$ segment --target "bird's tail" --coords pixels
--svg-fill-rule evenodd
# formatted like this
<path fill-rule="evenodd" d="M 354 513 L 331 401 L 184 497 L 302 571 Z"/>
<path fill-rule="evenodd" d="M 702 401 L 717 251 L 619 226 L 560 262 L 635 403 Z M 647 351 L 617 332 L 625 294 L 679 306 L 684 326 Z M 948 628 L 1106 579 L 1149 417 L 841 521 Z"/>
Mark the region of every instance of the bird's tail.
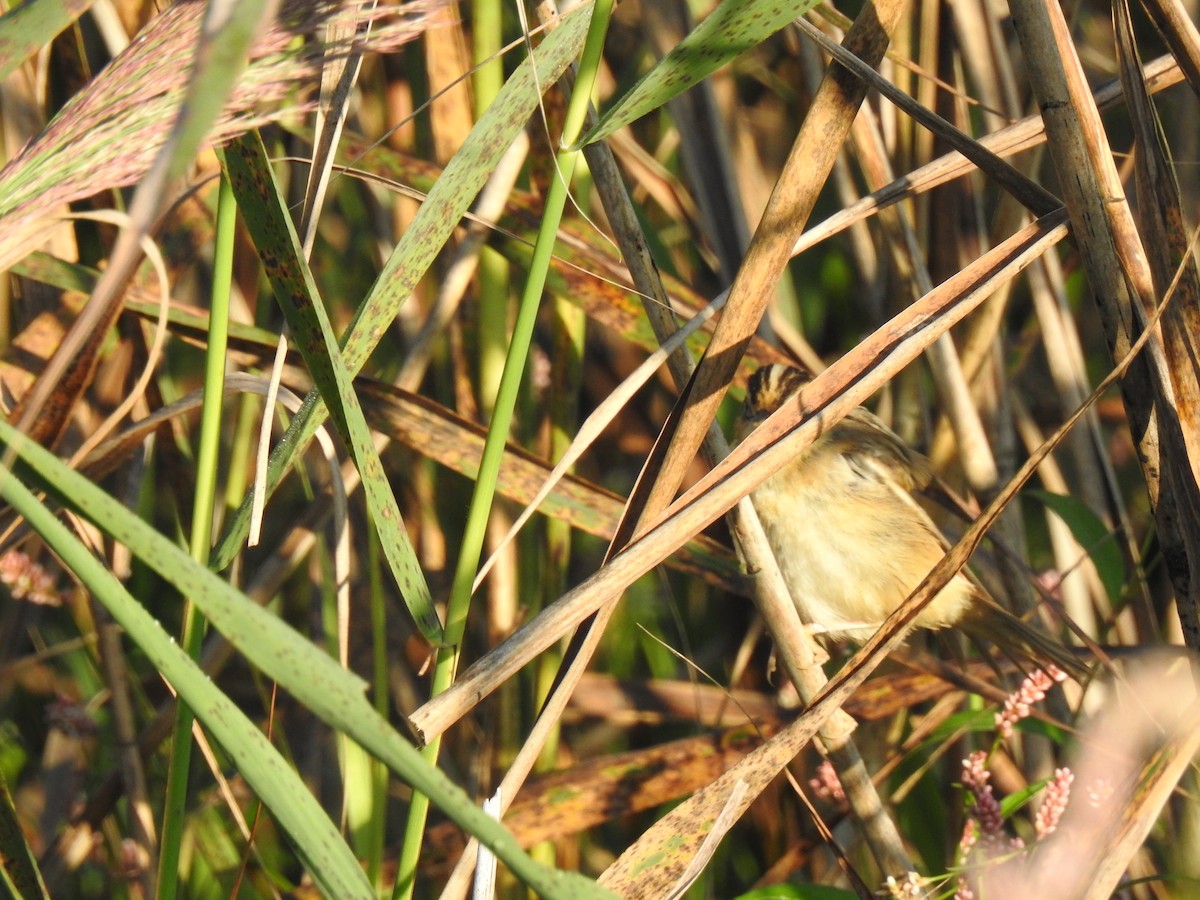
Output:
<path fill-rule="evenodd" d="M 979 600 L 961 623 L 962 629 L 972 637 L 998 647 L 1016 661 L 1044 668 L 1051 663 L 1081 683 L 1087 678 L 1090 668 L 1080 654 L 1085 653 L 1082 649 L 1075 652 L 1035 624 L 1024 621 L 989 599 Z"/>

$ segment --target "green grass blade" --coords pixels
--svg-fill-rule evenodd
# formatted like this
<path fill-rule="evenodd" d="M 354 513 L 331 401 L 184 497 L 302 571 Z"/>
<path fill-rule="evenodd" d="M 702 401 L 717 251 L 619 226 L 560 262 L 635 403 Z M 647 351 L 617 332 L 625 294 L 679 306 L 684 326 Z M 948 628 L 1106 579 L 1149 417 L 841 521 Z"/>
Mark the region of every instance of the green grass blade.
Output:
<path fill-rule="evenodd" d="M 325 896 L 370 898 L 374 895 L 357 861 L 311 793 L 254 724 L 207 677 L 135 598 L 126 591 L 104 564 L 95 558 L 11 471 L 0 471 L 0 495 L 17 510 L 105 607 L 200 720 L 236 764 L 239 771 L 290 836 L 305 864 Z M 10 447 L 17 434 L 5 424 L 3 439 Z M 192 562 L 183 552 L 174 547 L 180 557 Z M 136 518 L 122 509 L 125 520 Z M 59 469 L 67 468 L 56 460 Z"/>
<path fill-rule="evenodd" d="M 794 19 L 817 5 L 817 0 L 725 0 L 608 111 L 580 141 L 582 146 L 600 140 L 640 117 L 660 107 L 734 58 L 762 42 Z"/>
<path fill-rule="evenodd" d="M 475 805 L 467 794 L 438 769 L 422 759 L 420 753 L 379 715 L 366 697 L 365 682 L 274 615 L 254 603 L 83 476 L 6 423 L 0 421 L 0 445 L 8 446 L 37 479 L 39 488 L 96 525 L 196 603 L 207 619 L 253 664 L 330 725 L 353 738 L 418 791 L 430 798 L 455 822 L 495 852 L 515 874 L 545 897 L 612 897 L 583 876 L 547 869 L 523 852 L 510 832 Z M 0 496 L 12 503 L 48 541 L 62 526 L 49 512 L 35 521 L 14 496 L 28 490 L 11 475 L 0 479 Z M 210 697 L 183 696 L 204 722 Z M 154 626 L 149 638 L 165 634 L 135 602 L 134 625 L 143 617 Z M 90 585 L 93 568 L 75 569 L 77 560 L 63 558 Z M 145 630 L 134 631 L 113 612 L 139 644 Z M 225 706 L 218 706 L 217 720 L 225 718 Z M 78 565 L 96 564 L 88 555 Z M 354 896 L 358 894 L 334 892 L 334 896 Z"/>
<path fill-rule="evenodd" d="M 435 259 L 517 133 L 522 130 L 539 102 L 541 92 L 556 81 L 582 48 L 591 16 L 591 4 L 585 4 L 568 14 L 537 48 L 535 54 L 521 63 L 445 169 L 392 254 L 353 321 L 343 346 L 345 364 L 353 375 L 361 369 L 404 302 Z M 307 444 L 327 414 L 318 394 L 313 391 L 272 455 L 267 490 L 272 490 L 294 458 Z M 249 530 L 249 504 L 247 500 L 231 519 L 226 535 L 214 551 L 213 564 L 218 570 L 231 563 Z"/>
<path fill-rule="evenodd" d="M 438 648 L 431 688 L 434 697 L 449 688 L 455 676 L 487 526 L 493 506 L 498 478 L 534 331 L 552 255 L 580 151 L 560 150 L 557 154 L 554 177 L 547 192 L 544 213 L 532 261 L 512 329 L 465 525 L 447 608 L 445 646 Z M 563 140 L 569 144 L 578 136 L 585 120 L 614 0 L 596 0 L 583 49 L 576 82 L 563 122 Z M 393 900 L 406 900 L 412 896 L 425 826 L 429 797 L 414 794 L 398 864 Z M 436 761 L 441 741 L 435 738 L 423 751 L 427 760 Z"/>
<path fill-rule="evenodd" d="M 222 179 L 219 192 L 210 321 L 207 335 L 204 396 L 197 454 L 196 483 L 194 488 L 190 544 L 193 557 L 201 563 L 207 563 L 212 537 L 219 464 L 233 251 L 237 211 L 227 179 Z M 170 751 L 159 860 L 158 892 L 161 900 L 174 900 L 178 887 L 178 872 L 183 840 L 191 758 L 194 711 L 184 702 L 177 706 Z M 203 618 L 190 600 L 185 600 L 180 646 L 191 659 L 199 659 L 204 632 Z"/>
<path fill-rule="evenodd" d="M 237 201 L 280 305 L 319 391 L 359 469 L 367 503 L 387 560 L 407 606 L 422 634 L 433 644 L 441 643 L 443 630 L 416 553 L 408 537 L 395 496 L 386 477 L 341 350 L 300 245 L 294 226 L 273 178 L 263 144 L 257 133 L 239 138 L 225 150 L 224 159 Z"/>

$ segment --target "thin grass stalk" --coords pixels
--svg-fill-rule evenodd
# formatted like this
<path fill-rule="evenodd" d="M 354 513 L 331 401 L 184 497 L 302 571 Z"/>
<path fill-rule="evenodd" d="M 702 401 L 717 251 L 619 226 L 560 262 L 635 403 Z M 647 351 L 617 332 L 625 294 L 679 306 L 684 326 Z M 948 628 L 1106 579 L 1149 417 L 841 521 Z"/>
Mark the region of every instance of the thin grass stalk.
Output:
<path fill-rule="evenodd" d="M 474 66 L 472 76 L 476 118 L 482 115 L 503 84 L 503 64 L 500 54 L 502 46 L 503 26 L 503 7 L 500 0 L 471 0 L 471 35 Z"/>
<path fill-rule="evenodd" d="M 192 557 L 201 563 L 207 564 L 211 547 L 219 461 L 234 240 L 237 211 L 231 186 L 226 178 L 222 178 L 218 198 L 213 287 L 205 370 L 204 400 L 201 414 L 190 544 Z M 179 883 L 179 866 L 186 811 L 194 716 L 187 704 L 179 703 L 176 709 L 164 807 L 159 875 L 159 896 L 165 900 L 174 899 Z M 188 597 L 184 602 L 183 625 L 180 645 L 192 660 L 200 657 L 206 621 Z"/>
<path fill-rule="evenodd" d="M 1105 390 L 1118 379 L 1145 344 L 1148 333 L 1144 333 L 1079 409 L 1023 464 L 949 552 L 836 675 L 825 692 L 797 720 L 747 756 L 716 781 L 697 792 L 649 830 L 601 875 L 599 885 L 627 895 L 635 884 L 639 893 L 656 896 L 673 883 L 703 834 L 711 829 L 717 811 L 732 805 L 739 781 L 760 785 L 777 774 L 814 736 L 819 722 L 845 703 L 884 655 L 899 647 L 905 636 L 906 628 L 927 602 L 933 598 L 968 561 L 997 517 L 1015 498 L 1045 456 L 1049 454 Z M 823 398 L 836 393 L 836 379 L 827 374 L 818 377 L 796 401 L 776 411 L 758 430 L 769 428 L 777 434 L 779 426 L 802 410 L 822 410 Z M 793 435 L 797 437 L 804 431 L 815 434 L 820 425 L 820 411 L 806 416 Z M 862 390 L 859 384 L 836 396 L 834 403 Z M 699 484 L 672 508 L 682 508 L 690 496 L 701 492 Z M 734 816 L 740 816 L 749 804 L 740 801 Z M 1077 848 L 1068 843 L 1066 852 L 1077 853 Z M 1132 823 L 1124 823 L 1127 833 L 1135 830 Z M 1060 222 L 1054 230 L 1060 234 L 1065 230 Z M 1105 860 L 1109 869 L 1115 868 L 1110 860 Z"/>
<path fill-rule="evenodd" d="M 474 330 L 477 365 L 476 395 L 479 403 L 482 423 L 492 421 L 507 363 L 508 337 L 511 309 L 509 280 L 511 265 L 484 244 L 491 231 L 473 222 L 459 249 L 472 248 L 466 267 L 478 270 L 477 324 Z M 507 505 L 502 503 L 490 509 L 483 547 L 489 557 L 495 555 L 497 564 L 484 584 L 487 640 L 488 646 L 510 634 L 519 615 L 520 579 L 530 575 L 521 564 L 517 545 L 496 550 L 512 520 Z M 496 759 L 511 758 L 520 742 L 522 693 L 514 680 L 497 696 L 486 758 L 479 766 L 488 773 L 496 768 Z M 497 9 L 483 15 L 485 24 L 472 23 L 473 63 L 492 56 L 499 51 L 502 17 Z M 485 93 L 473 96 L 476 119 L 484 113 L 499 91 L 501 73 L 496 70 L 497 56 L 482 77 Z M 518 433 L 530 418 L 523 409 L 514 412 Z M 525 139 L 524 134 L 512 146 L 519 160 L 526 155 L 515 148 Z M 513 439 L 522 443 L 528 435 L 512 434 Z M 442 294 L 440 290 L 434 308 L 441 306 Z M 495 30 L 485 36 L 479 34 L 490 26 Z M 471 77 L 477 82 L 481 77 L 476 73 Z"/>
<path fill-rule="evenodd" d="M 475 574 L 478 567 L 495 492 L 497 478 L 512 419 L 561 218 L 568 198 L 570 182 L 581 151 L 562 149 L 555 157 L 556 176 L 551 182 L 525 288 L 514 325 L 506 361 L 466 523 L 447 610 L 444 644 L 438 651 L 430 694 L 438 696 L 453 684 L 460 656 Z M 595 4 L 580 62 L 579 89 L 573 94 L 563 126 L 562 147 L 571 147 L 581 135 L 614 0 L 599 0 Z M 427 797 L 414 792 L 406 826 L 393 897 L 411 898 L 429 801 Z M 441 739 L 435 739 L 422 751 L 427 761 L 436 762 Z"/>
<path fill-rule="evenodd" d="M 731 514 L 731 527 L 738 535 L 752 571 L 761 571 L 760 599 L 788 669 L 804 696 L 816 696 L 825 681 L 814 661 L 811 637 L 804 630 L 749 502 L 744 500 L 737 515 Z M 676 328 L 669 300 L 608 145 L 590 144 L 585 152 L 624 257 L 643 300 L 644 309 L 661 343 L 666 343 Z M 894 825 L 885 813 L 849 735 L 853 726 L 842 716 L 822 731 L 872 845 L 886 869 L 901 873 L 911 868 Z M 604 632 L 615 604 L 609 603 L 577 631 L 555 685 L 524 747 L 503 779 L 501 791 L 507 805 L 530 771 L 539 748 L 555 734 L 555 723 Z M 442 898 L 459 898 L 465 894 L 467 875 L 474 863 L 476 845 L 471 841 L 457 865 Z M 695 365 L 684 348 L 670 355 L 671 370 L 680 388 L 690 380 Z M 706 452 L 713 461 L 723 458 L 729 451 L 723 435 L 714 424 L 706 437 Z M 610 546 L 609 555 L 622 548 L 625 538 L 618 536 Z"/>
<path fill-rule="evenodd" d="M 1060 7 L 1045 0 L 1012 0 L 1014 24 L 1030 70 L 1031 81 L 1043 113 L 1051 153 L 1071 218 L 1091 287 L 1113 358 L 1123 358 L 1155 304 L 1153 277 L 1094 102 Z M 1163 549 L 1163 556 L 1179 602 L 1180 619 L 1188 647 L 1200 647 L 1200 579 L 1193 577 L 1200 566 L 1200 547 L 1195 535 L 1200 532 L 1200 499 L 1189 469 L 1186 437 L 1181 433 L 1161 333 L 1152 337 L 1143 356 L 1130 366 L 1120 385 Z"/>
<path fill-rule="evenodd" d="M 386 720 L 390 715 L 389 700 L 391 693 L 389 678 L 389 666 L 392 649 L 387 637 L 387 595 L 383 582 L 381 553 L 373 527 L 368 524 L 367 545 L 369 600 L 369 611 L 371 623 L 372 683 L 373 702 L 377 713 Z M 380 897 L 384 896 L 383 865 L 386 843 L 386 817 L 388 805 L 388 773 L 386 765 L 380 760 L 372 759 L 371 767 L 373 816 L 358 830 L 351 835 L 357 853 L 365 859 L 367 875 Z"/>
<path fill-rule="evenodd" d="M 812 635 L 804 628 L 751 502 L 744 498 L 726 517 L 747 570 L 756 573 L 755 598 L 777 646 L 786 671 L 806 703 L 818 695 L 825 685 L 824 673 L 817 664 Z M 852 739 L 853 723 L 846 715 L 837 715 L 822 727 L 821 736 L 845 787 L 850 806 L 881 868 L 898 877 L 912 867 L 897 828 L 886 812 Z M 645 310 L 660 342 L 666 342 L 674 328 L 666 293 L 642 235 L 609 149 L 599 143 L 588 148 L 593 171 L 607 175 L 598 182 L 607 212 L 637 288 L 643 294 Z M 693 375 L 695 365 L 685 346 L 670 357 L 677 387 L 682 391 Z M 709 461 L 720 462 L 730 451 L 721 429 L 713 423 L 705 437 L 704 452 Z M 602 610 L 591 629 L 602 632 L 607 610 Z M 590 653 L 581 650 L 582 657 L 571 668 L 582 670 Z M 641 512 L 644 519 L 657 512 L 648 507 Z M 563 681 L 572 685 L 570 672 Z M 609 553 L 622 548 L 615 543 Z"/>
<path fill-rule="evenodd" d="M 588 323 L 584 311 L 564 297 L 556 296 L 553 301 L 551 376 L 548 392 L 549 445 L 547 458 L 557 466 L 568 451 L 578 428 L 579 398 L 584 376 L 584 354 Z M 543 559 L 534 576 L 537 582 L 530 594 L 538 599 L 530 613 L 536 613 L 559 597 L 566 590 L 571 559 L 572 529 L 568 522 L 552 517 L 546 521 L 543 534 L 528 536 L 540 544 L 531 548 L 531 558 Z M 555 647 L 539 658 L 534 674 L 533 695 L 536 709 L 541 708 L 555 687 L 563 656 Z M 547 772 L 556 768 L 561 734 L 561 725 L 556 714 L 546 709 L 549 714 L 548 728 L 534 767 L 534 772 Z M 554 841 L 545 841 L 531 848 L 531 856 L 551 865 L 557 856 Z M 586 172 L 577 179 L 579 197 L 590 195 L 591 180 Z M 515 746 L 505 759 L 515 757 L 522 748 Z"/>
<path fill-rule="evenodd" d="M 354 375 L 361 369 L 420 278 L 424 274 L 500 158 L 532 111 L 542 88 L 553 81 L 577 53 L 593 10 L 589 3 L 564 16 L 564 24 L 542 42 L 539 55 L 523 60 L 466 142 L 439 177 L 379 275 L 370 294 L 362 301 L 343 343 L 347 365 Z M 303 408 L 274 452 L 268 478 L 268 491 L 275 490 L 297 451 L 304 449 L 329 412 L 317 394 L 311 391 Z M 249 529 L 251 504 L 247 498 L 233 517 L 214 555 L 214 564 L 224 567 L 237 555 Z"/>
<path fill-rule="evenodd" d="M 644 496 L 630 500 L 637 507 L 661 508 L 673 499 L 686 469 L 694 459 L 745 348 L 772 297 L 794 245 L 815 204 L 856 112 L 866 95 L 867 85 L 841 66 L 831 66 L 802 125 L 730 293 L 730 299 L 697 371 L 677 404 L 678 423 L 664 453 L 651 458 L 640 477 Z M 845 47 L 869 66 L 879 65 L 905 4 L 899 0 L 867 4 L 846 36 Z"/>
<path fill-rule="evenodd" d="M 262 796 L 267 797 L 281 825 L 297 839 L 301 854 L 319 889 L 331 896 L 365 899 L 370 887 L 335 829 L 290 767 L 246 716 L 206 678 L 139 602 L 129 595 L 110 570 L 83 545 L 10 469 L 0 469 L 0 494 L 26 517 L 30 525 L 99 600 L 109 609 L 131 639 L 142 648 L 165 680 L 180 687 L 180 694 L 195 703 L 224 749 L 232 755 Z M 57 466 L 59 474 L 72 472 L 35 444 L 30 443 L 10 426 L 2 424 L 7 447 L 33 453 Z M 80 494 L 94 488 L 81 480 Z M 162 547 L 178 552 L 176 546 L 163 540 Z M 188 559 L 182 553 L 175 561 Z"/>
<path fill-rule="evenodd" d="M 480 403 L 490 419 L 503 371 L 510 310 L 510 262 L 483 243 L 491 231 L 474 221 L 460 246 L 455 266 L 478 274 L 477 352 L 479 356 L 478 385 Z M 485 113 L 503 85 L 503 65 L 500 56 L 503 32 L 503 10 L 497 0 L 472 0 L 471 9 L 472 99 L 476 121 Z M 502 551 L 501 565 L 487 583 L 488 642 L 508 635 L 518 617 L 518 598 L 531 579 L 515 547 Z M 498 699 L 495 738 L 492 749 L 506 759 L 515 754 L 523 722 L 520 691 L 514 682 Z M 492 511 L 486 541 L 489 555 L 495 553 L 496 544 L 511 522 L 507 507 L 501 504 Z M 505 159 L 524 160 L 529 141 L 525 131 L 514 142 Z M 497 197 L 496 211 L 486 216 L 498 219 L 505 201 Z M 491 182 L 508 185 L 501 193 L 507 195 L 515 182 L 501 178 Z M 434 308 L 442 305 L 444 284 Z M 517 578 L 524 579 L 525 585 L 513 584 Z M 524 595 L 536 596 L 536 590 Z"/>

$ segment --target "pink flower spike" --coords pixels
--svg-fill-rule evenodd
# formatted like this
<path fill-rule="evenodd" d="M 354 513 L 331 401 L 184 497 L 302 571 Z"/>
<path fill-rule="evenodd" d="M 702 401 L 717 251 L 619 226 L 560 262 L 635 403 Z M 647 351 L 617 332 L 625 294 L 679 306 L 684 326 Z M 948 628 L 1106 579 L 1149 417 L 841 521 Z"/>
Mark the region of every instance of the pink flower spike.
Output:
<path fill-rule="evenodd" d="M 1074 775 L 1068 768 L 1056 769 L 1054 779 L 1047 784 L 1042 802 L 1036 814 L 1034 823 L 1036 836 L 1040 841 L 1054 832 L 1067 806 Z"/>
<path fill-rule="evenodd" d="M 1023 681 L 1019 689 L 1006 699 L 1002 710 L 995 715 L 995 727 L 1001 737 L 1006 739 L 1011 738 L 1015 724 L 1030 715 L 1034 704 L 1044 699 L 1047 692 L 1054 683 L 1060 683 L 1066 679 L 1067 674 L 1053 664 L 1044 669 L 1035 670 Z"/>
<path fill-rule="evenodd" d="M 979 838 L 979 826 L 975 819 L 969 817 L 964 824 L 963 833 L 960 839 L 959 846 L 959 861 L 960 865 L 966 865 L 971 852 L 977 843 Z"/>
<path fill-rule="evenodd" d="M 840 805 L 845 804 L 846 796 L 837 773 L 832 764 L 829 760 L 823 760 L 816 769 L 813 776 L 809 781 L 809 785 L 815 796 L 832 801 Z"/>
<path fill-rule="evenodd" d="M 1003 835 L 1003 819 L 999 802 L 995 797 L 989 784 L 991 773 L 985 767 L 987 756 L 986 751 L 976 751 L 963 761 L 962 780 L 964 786 L 971 792 L 974 800 L 968 814 L 977 820 L 981 838 L 994 838 Z"/>
<path fill-rule="evenodd" d="M 37 605 L 60 606 L 62 601 L 57 589 L 54 577 L 22 551 L 11 550 L 0 556 L 0 581 L 8 587 L 13 599 L 24 600 Z"/>

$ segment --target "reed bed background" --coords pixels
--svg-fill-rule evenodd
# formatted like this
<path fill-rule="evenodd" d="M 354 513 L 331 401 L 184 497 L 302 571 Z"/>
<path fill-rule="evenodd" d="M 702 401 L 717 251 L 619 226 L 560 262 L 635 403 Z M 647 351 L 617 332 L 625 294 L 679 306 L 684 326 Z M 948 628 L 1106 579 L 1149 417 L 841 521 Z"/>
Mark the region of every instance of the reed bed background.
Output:
<path fill-rule="evenodd" d="M 1200 37 L 1184 2 L 825 4 L 757 1 L 551 4 L 323 1 L 152 4 L 28 1 L 0 15 L 0 224 L 4 555 L 0 559 L 0 815 L 6 890 L 20 897 L 461 896 L 499 858 L 496 895 L 562 897 L 1193 896 L 1200 888 L 1200 811 L 1193 758 L 1200 732 L 1191 650 L 1200 646 L 1200 284 L 1195 265 Z M 959 509 L 945 517 L 956 547 L 876 638 L 819 664 L 743 496 L 833 421 L 865 402 L 932 460 Z M 902 626 L 968 560 L 999 594 L 1094 664 L 1084 684 Z M 731 453 L 724 437 L 754 367 L 788 360 L 817 375 L 799 406 L 788 405 Z"/>

